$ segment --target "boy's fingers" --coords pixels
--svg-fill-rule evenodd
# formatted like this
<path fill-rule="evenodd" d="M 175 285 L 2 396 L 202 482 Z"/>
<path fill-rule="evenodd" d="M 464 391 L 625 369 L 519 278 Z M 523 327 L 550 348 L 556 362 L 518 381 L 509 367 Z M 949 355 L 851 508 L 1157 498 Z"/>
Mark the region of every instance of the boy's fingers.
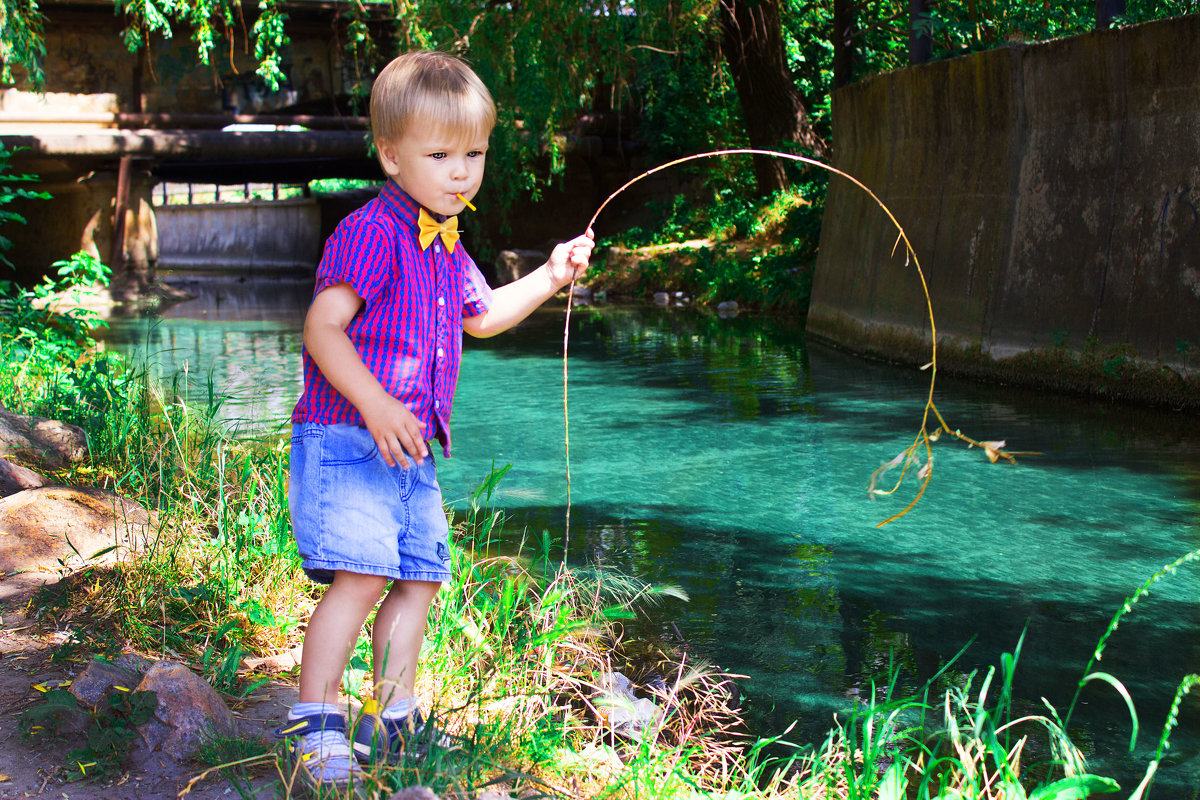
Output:
<path fill-rule="evenodd" d="M 375 441 L 380 454 L 389 466 L 394 467 L 395 463 L 391 454 L 391 448 L 386 438 L 376 438 Z"/>

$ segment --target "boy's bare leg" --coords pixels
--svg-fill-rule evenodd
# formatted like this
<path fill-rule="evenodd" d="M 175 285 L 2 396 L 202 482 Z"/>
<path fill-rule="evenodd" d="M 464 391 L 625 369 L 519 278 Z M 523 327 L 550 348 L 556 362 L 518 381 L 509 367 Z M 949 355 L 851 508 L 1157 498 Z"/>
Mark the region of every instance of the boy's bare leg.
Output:
<path fill-rule="evenodd" d="M 413 697 L 415 689 L 415 677 L 420 649 L 425 631 L 429 607 L 441 586 L 440 582 L 396 580 L 376 613 L 373 631 L 374 679 L 376 699 L 385 708 L 394 701 Z"/>
<path fill-rule="evenodd" d="M 340 571 L 336 571 L 333 582 L 321 598 L 309 621 L 304 638 L 299 693 L 299 702 L 320 702 L 337 705 L 341 680 L 349 657 L 350 649 L 356 640 L 368 615 L 378 601 L 389 580 L 385 577 Z"/>

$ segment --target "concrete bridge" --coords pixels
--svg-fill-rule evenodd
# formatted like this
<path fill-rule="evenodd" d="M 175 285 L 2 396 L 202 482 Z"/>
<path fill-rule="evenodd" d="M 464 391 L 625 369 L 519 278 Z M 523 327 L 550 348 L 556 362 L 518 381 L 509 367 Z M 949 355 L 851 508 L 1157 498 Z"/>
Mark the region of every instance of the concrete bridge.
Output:
<path fill-rule="evenodd" d="M 198 66 L 194 45 L 184 36 L 157 38 L 135 55 L 125 48 L 111 0 L 51 0 L 41 5 L 45 17 L 45 85 L 36 93 L 25 81 L 0 91 L 0 143 L 17 154 L 12 161 L 14 172 L 37 174 L 51 201 L 20 201 L 8 207 L 27 217 L 28 225 L 7 225 L 4 232 L 15 244 L 10 256 L 25 279 L 81 248 L 89 250 L 113 267 L 149 268 L 158 258 L 157 228 L 152 197 L 153 186 L 165 181 L 240 184 L 251 182 L 299 184 L 321 177 L 381 178 L 379 168 L 368 152 L 365 117 L 354 114 L 349 99 L 349 71 L 342 62 L 340 35 L 346 3 L 291 0 L 283 4 L 291 40 L 282 68 L 286 78 L 277 90 L 267 87 L 247 54 L 234 50 L 213 54 L 211 66 Z"/>

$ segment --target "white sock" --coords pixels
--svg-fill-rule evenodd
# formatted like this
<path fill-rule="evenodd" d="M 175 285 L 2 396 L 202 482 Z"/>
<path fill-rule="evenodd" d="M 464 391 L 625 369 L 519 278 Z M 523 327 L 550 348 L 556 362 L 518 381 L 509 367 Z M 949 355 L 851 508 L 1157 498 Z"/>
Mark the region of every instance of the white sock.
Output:
<path fill-rule="evenodd" d="M 409 697 L 390 703 L 382 712 L 381 717 L 387 719 L 401 719 L 409 717 L 416 710 L 418 703 L 416 697 Z"/>

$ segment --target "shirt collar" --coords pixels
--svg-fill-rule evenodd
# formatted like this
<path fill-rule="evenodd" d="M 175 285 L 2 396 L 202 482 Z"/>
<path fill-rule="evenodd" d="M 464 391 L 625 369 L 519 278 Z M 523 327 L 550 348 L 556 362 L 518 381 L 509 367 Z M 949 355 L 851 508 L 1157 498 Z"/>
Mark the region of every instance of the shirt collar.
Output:
<path fill-rule="evenodd" d="M 409 229 L 416 230 L 420 206 L 389 177 L 379 196 L 381 200 L 401 221 Z"/>
<path fill-rule="evenodd" d="M 418 221 L 419 213 L 422 207 L 394 182 L 389 178 L 378 196 L 408 228 L 414 230 L 418 228 Z M 449 218 L 445 215 L 426 210 L 437 222 L 443 222 Z"/>

